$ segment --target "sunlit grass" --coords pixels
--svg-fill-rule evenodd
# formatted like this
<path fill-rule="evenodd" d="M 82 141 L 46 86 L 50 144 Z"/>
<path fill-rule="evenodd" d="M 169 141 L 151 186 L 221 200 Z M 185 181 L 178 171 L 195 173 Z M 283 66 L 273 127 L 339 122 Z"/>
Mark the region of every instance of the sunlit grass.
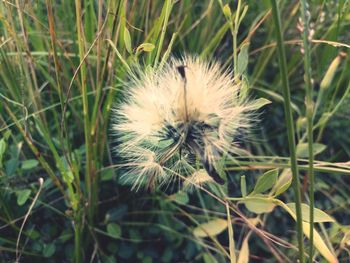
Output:
<path fill-rule="evenodd" d="M 170 262 L 185 261 L 210 262 L 235 262 L 249 257 L 250 262 L 294 262 L 302 256 L 311 262 L 308 255 L 314 253 L 314 260 L 347 260 L 349 236 L 348 204 L 350 189 L 347 183 L 350 174 L 349 63 L 349 5 L 347 1 L 279 1 L 279 13 L 272 12 L 270 1 L 224 1 L 218 0 L 192 1 L 188 0 L 144 1 L 23 1 L 0 1 L 0 258 L 6 261 L 37 261 L 114 262 Z M 216 61 L 233 70 L 237 82 L 244 87 L 241 95 L 252 99 L 265 98 L 271 102 L 258 110 L 252 133 L 238 137 L 241 153 L 233 159 L 223 161 L 222 172 L 227 174 L 228 184 L 222 187 L 215 184 L 189 187 L 188 193 L 173 187 L 150 192 L 134 193 L 119 180 L 122 170 L 117 167 L 118 151 L 112 152 L 113 140 L 110 135 L 110 118 L 112 107 L 123 100 L 122 93 L 130 71 L 135 63 L 148 67 L 162 67 L 169 57 L 190 54 Z M 321 223 L 319 214 L 309 213 L 316 233 L 309 229 L 299 220 L 298 239 L 292 213 L 284 205 L 292 202 L 308 204 L 327 212 L 337 223 Z M 300 185 L 294 185 L 294 191 L 283 184 L 291 182 L 289 169 L 293 169 L 295 183 L 299 177 Z M 278 39 L 274 15 L 282 17 L 280 29 L 284 39 Z M 302 239 L 303 232 L 306 237 L 315 234 L 314 249 L 308 239 Z M 212 233 L 207 238 L 195 235 L 203 229 Z M 289 80 L 290 97 L 281 91 Z M 285 67 L 278 65 L 278 59 L 285 56 Z M 278 175 L 265 173 L 276 168 Z M 39 197 L 40 186 L 39 177 L 44 180 Z M 311 20 L 304 24 L 309 12 Z M 246 193 L 248 199 L 242 199 L 242 192 Z M 264 213 L 255 213 L 264 206 Z M 301 215 L 296 208 L 296 219 Z"/>

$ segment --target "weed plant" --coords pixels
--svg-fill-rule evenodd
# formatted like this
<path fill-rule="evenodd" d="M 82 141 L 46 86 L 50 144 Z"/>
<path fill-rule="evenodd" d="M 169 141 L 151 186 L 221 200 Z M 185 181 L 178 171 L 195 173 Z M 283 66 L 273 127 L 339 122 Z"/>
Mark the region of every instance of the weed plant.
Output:
<path fill-rule="evenodd" d="M 350 87 L 349 38 L 350 5 L 348 1 L 204 0 L 200 1 L 182 0 L 114 0 L 36 1 L 0 0 L 0 262 L 240 262 L 348 262 L 350 257 L 349 183 L 350 169 Z M 231 69 L 232 77 L 241 87 L 241 95 L 256 100 L 257 119 L 251 133 L 237 137 L 240 151 L 231 159 L 223 159 L 220 173 L 227 183 L 222 186 L 212 182 L 193 186 L 189 192 L 173 187 L 134 191 L 120 180 L 122 170 L 116 166 L 119 156 L 110 134 L 112 110 L 123 98 L 129 71 L 137 63 L 146 69 L 162 67 L 171 56 L 180 57 L 185 54 L 195 55 L 204 60 L 220 62 L 223 67 Z"/>

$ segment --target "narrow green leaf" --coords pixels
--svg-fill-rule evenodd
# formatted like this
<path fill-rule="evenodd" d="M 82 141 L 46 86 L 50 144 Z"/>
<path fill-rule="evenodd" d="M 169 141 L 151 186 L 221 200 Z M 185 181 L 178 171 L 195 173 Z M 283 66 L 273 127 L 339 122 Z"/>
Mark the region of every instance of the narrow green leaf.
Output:
<path fill-rule="evenodd" d="M 3 156 L 5 152 L 6 148 L 6 142 L 4 138 L 3 137 L 0 141 L 0 168 L 4 167 L 3 166 L 3 163 L 2 162 Z"/>
<path fill-rule="evenodd" d="M 290 186 L 292 182 L 292 174 L 290 169 L 285 169 L 281 174 L 278 179 L 276 183 L 273 188 L 273 192 L 275 192 L 275 196 L 277 196 L 281 194 L 287 190 Z"/>
<path fill-rule="evenodd" d="M 249 6 L 247 5 L 246 4 L 243 8 L 243 9 L 239 18 L 238 27 L 240 25 L 246 14 L 248 10 Z"/>
<path fill-rule="evenodd" d="M 296 152 L 297 156 L 301 158 L 308 158 L 309 154 L 308 145 L 307 143 L 300 143 L 297 145 Z M 313 146 L 313 152 L 314 156 L 322 152 L 327 148 L 326 145 L 318 143 L 314 143 Z"/>
<path fill-rule="evenodd" d="M 247 235 L 244 240 L 242 244 L 241 249 L 240 249 L 237 263 L 248 263 L 249 261 L 249 246 L 248 242 L 249 238 L 250 235 Z"/>
<path fill-rule="evenodd" d="M 215 35 L 206 46 L 205 48 L 200 55 L 201 58 L 209 57 L 211 53 L 213 53 L 215 49 L 219 44 L 222 40 L 226 33 L 230 27 L 230 24 L 227 22 L 217 31 Z"/>
<path fill-rule="evenodd" d="M 130 67 L 126 61 L 122 56 L 115 45 L 110 39 L 106 39 L 107 43 L 108 42 L 115 52 L 117 56 L 120 60 L 124 66 L 127 71 L 130 72 L 132 71 Z"/>
<path fill-rule="evenodd" d="M 125 47 L 128 52 L 128 53 L 132 54 L 132 51 L 131 38 L 129 30 L 125 27 L 124 30 L 124 41 Z"/>
<path fill-rule="evenodd" d="M 21 206 L 26 203 L 26 202 L 29 198 L 31 193 L 31 190 L 29 189 L 22 189 L 24 190 L 20 190 L 16 191 L 17 199 L 17 203 L 20 207 Z"/>
<path fill-rule="evenodd" d="M 245 197 L 247 194 L 246 184 L 246 180 L 245 175 L 242 175 L 241 178 L 240 182 L 241 188 L 242 197 Z"/>
<path fill-rule="evenodd" d="M 227 220 L 222 219 L 218 218 L 210 221 L 206 223 L 201 224 L 198 226 L 193 230 L 193 234 L 197 237 L 204 237 L 211 236 L 215 236 L 219 234 L 224 231 L 227 227 Z"/>
<path fill-rule="evenodd" d="M 257 194 L 262 193 L 270 189 L 276 182 L 278 174 L 278 169 L 276 169 L 268 171 L 258 178 L 258 180 L 254 188 L 253 193 Z"/>
<path fill-rule="evenodd" d="M 217 261 L 213 256 L 212 254 L 208 253 L 204 253 L 202 256 L 203 262 L 206 263 L 217 263 Z"/>
<path fill-rule="evenodd" d="M 249 44 L 246 44 L 241 47 L 240 52 L 238 55 L 237 64 L 237 73 L 240 75 L 244 74 L 244 73 L 246 70 L 247 69 L 249 56 L 248 55 Z"/>
<path fill-rule="evenodd" d="M 12 176 L 15 172 L 18 167 L 19 162 L 17 158 L 18 157 L 14 158 L 13 158 L 5 162 L 5 167 L 6 173 L 8 176 Z"/>
<path fill-rule="evenodd" d="M 313 241 L 314 245 L 323 257 L 330 263 L 337 263 L 339 262 L 337 258 L 331 251 L 328 247 L 323 239 L 319 233 L 314 229 L 313 230 Z M 310 224 L 306 222 L 302 222 L 303 230 L 304 234 L 310 239 Z"/>
<path fill-rule="evenodd" d="M 234 234 L 231 218 L 230 210 L 228 202 L 226 202 L 226 207 L 227 219 L 228 229 L 229 245 L 230 259 L 230 263 L 236 263 L 235 245 Z"/>
<path fill-rule="evenodd" d="M 336 257 L 330 250 L 327 246 L 319 233 L 314 229 L 313 230 L 313 242 L 315 246 L 320 253 L 328 262 L 333 263 L 338 263 L 338 261 Z M 296 219 L 295 205 L 293 202 L 293 205 L 289 204 L 288 205 L 280 201 L 279 205 L 283 208 L 292 216 L 295 221 Z M 305 222 L 303 217 L 303 222 L 301 222 L 302 228 L 303 233 L 310 239 L 310 224 L 309 222 Z M 316 220 L 316 213 L 314 213 L 315 217 Z M 308 207 L 307 210 L 309 211 Z"/>
<path fill-rule="evenodd" d="M 184 205 L 188 203 L 189 202 L 189 198 L 187 193 L 183 191 L 180 191 L 170 197 L 173 198 L 174 201 L 180 204 Z"/>
<path fill-rule="evenodd" d="M 115 174 L 113 173 L 116 172 L 112 169 L 105 169 L 107 170 L 103 170 L 101 174 L 101 180 L 103 181 L 107 181 L 112 180 Z"/>
<path fill-rule="evenodd" d="M 319 209 L 315 208 L 314 209 L 314 221 L 315 223 L 328 222 L 335 222 L 334 218 L 333 218 L 323 211 Z M 301 203 L 302 215 L 303 221 L 308 222 L 309 222 L 310 214 L 309 215 L 310 210 L 310 206 L 304 203 L 302 205 Z M 295 214 L 295 203 L 287 203 L 286 205 L 288 206 L 291 211 Z"/>
<path fill-rule="evenodd" d="M 121 228 L 118 224 L 114 223 L 111 223 L 107 225 L 107 233 L 112 236 L 116 238 L 120 238 L 121 234 Z"/>
<path fill-rule="evenodd" d="M 242 201 L 248 210 L 254 213 L 259 214 L 266 213 L 270 213 L 275 207 L 275 205 L 272 200 L 268 198 L 264 199 L 262 195 L 259 195 L 259 199 L 254 199 L 254 196 L 251 197 L 253 198 L 248 197 L 248 198 Z"/>
<path fill-rule="evenodd" d="M 320 84 L 320 89 L 324 90 L 328 88 L 331 84 L 334 76 L 341 61 L 341 57 L 339 56 L 337 56 L 332 62 L 327 70 L 327 71 L 325 75 Z"/>
<path fill-rule="evenodd" d="M 252 110 L 257 110 L 266 105 L 271 103 L 271 101 L 265 98 L 260 98 L 256 100 L 254 100 L 251 104 L 250 102 L 249 108 Z"/>
<path fill-rule="evenodd" d="M 49 243 L 51 244 L 44 244 L 43 251 L 43 256 L 47 258 L 51 257 L 55 252 L 56 248 L 54 243 Z"/>
<path fill-rule="evenodd" d="M 22 162 L 22 164 L 21 168 L 24 170 L 29 170 L 35 168 L 38 164 L 39 162 L 35 159 L 28 159 L 30 160 L 26 160 Z"/>

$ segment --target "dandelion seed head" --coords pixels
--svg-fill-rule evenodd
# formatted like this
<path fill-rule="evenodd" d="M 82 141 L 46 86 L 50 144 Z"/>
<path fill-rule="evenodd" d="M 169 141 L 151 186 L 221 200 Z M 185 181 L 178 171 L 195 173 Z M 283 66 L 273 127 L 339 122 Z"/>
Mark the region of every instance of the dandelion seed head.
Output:
<path fill-rule="evenodd" d="M 234 81 L 232 72 L 223 70 L 218 63 L 209 63 L 198 58 L 188 56 L 181 59 L 171 59 L 162 69 L 136 70 L 135 74 L 131 74 L 130 81 L 124 87 L 123 101 L 113 109 L 112 132 L 117 141 L 115 149 L 122 163 L 124 180 L 130 182 L 135 190 L 143 186 L 153 188 L 160 185 L 166 185 L 179 178 L 176 174 L 180 174 L 185 178 L 190 176 L 195 183 L 199 180 L 192 177 L 199 174 L 202 179 L 204 170 L 217 182 L 223 183 L 216 171 L 217 163 L 223 155 L 230 155 L 235 153 L 236 145 L 235 139 L 238 129 L 248 128 L 250 124 L 251 108 L 249 102 L 240 96 L 240 85 Z M 197 172 L 199 163 L 204 168 Z"/>

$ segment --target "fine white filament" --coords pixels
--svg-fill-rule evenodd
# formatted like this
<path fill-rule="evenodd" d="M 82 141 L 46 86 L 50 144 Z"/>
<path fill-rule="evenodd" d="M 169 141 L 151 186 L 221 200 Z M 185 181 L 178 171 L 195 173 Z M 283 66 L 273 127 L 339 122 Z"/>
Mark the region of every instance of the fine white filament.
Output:
<path fill-rule="evenodd" d="M 238 129 L 249 127 L 252 108 L 247 100 L 240 97 L 240 86 L 235 82 L 231 71 L 222 69 L 218 63 L 209 63 L 198 58 L 188 56 L 181 59 L 172 59 L 161 69 L 143 71 L 139 68 L 130 76 L 130 80 L 124 87 L 123 101 L 113 109 L 112 132 L 117 143 L 114 150 L 119 160 L 123 180 L 133 185 L 133 189 L 137 190 L 141 187 L 153 188 L 157 185 L 168 184 L 171 180 L 189 178 L 198 181 L 194 176 L 205 170 L 215 181 L 222 183 L 221 178 L 210 173 L 217 173 L 217 164 L 220 158 L 234 154 L 236 149 L 235 139 Z"/>

